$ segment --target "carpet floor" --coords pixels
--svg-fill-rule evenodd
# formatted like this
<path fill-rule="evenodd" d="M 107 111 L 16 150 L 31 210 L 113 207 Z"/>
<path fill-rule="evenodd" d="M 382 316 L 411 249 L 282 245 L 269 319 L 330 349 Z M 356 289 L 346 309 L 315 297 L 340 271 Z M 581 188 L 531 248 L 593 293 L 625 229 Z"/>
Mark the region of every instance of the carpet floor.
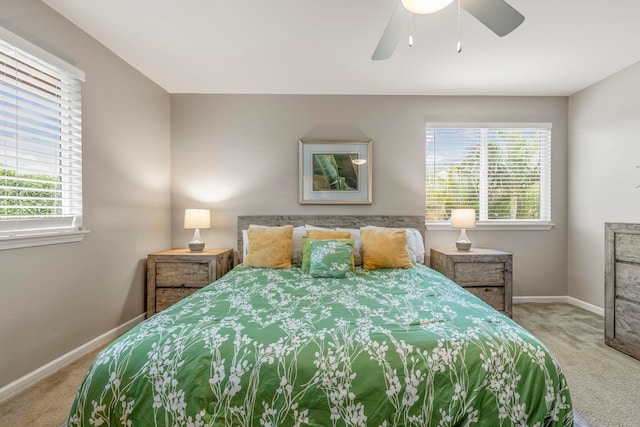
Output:
<path fill-rule="evenodd" d="M 640 427 L 640 362 L 605 345 L 603 337 L 604 325 L 603 318 L 587 311 L 567 304 L 528 304 L 513 305 L 513 318 L 547 345 L 555 356 L 567 377 L 575 410 L 580 416 L 576 418 L 576 427 Z M 0 404 L 0 427 L 28 426 L 33 427 L 58 427 L 64 424 L 75 394 L 90 363 L 97 354 L 97 349 L 10 399 Z"/>
<path fill-rule="evenodd" d="M 545 344 L 553 353 L 566 376 L 569 386 L 575 411 L 593 427 L 640 427 L 640 361 L 635 359 L 604 344 L 604 318 L 569 304 L 513 304 L 513 318 Z"/>

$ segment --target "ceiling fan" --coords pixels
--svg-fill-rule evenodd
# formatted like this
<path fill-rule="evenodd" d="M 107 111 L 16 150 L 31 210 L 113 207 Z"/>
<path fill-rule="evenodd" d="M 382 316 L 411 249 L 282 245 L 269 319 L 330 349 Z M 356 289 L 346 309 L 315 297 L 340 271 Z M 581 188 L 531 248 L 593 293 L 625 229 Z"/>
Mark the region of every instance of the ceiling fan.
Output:
<path fill-rule="evenodd" d="M 425 14 L 436 12 L 451 4 L 454 0 L 400 0 L 388 23 L 372 56 L 372 60 L 384 60 L 390 58 L 403 34 L 409 29 L 412 13 Z M 460 6 L 481 22 L 497 35 L 501 37 L 507 35 L 518 27 L 526 18 L 504 0 L 457 0 L 461 2 Z"/>

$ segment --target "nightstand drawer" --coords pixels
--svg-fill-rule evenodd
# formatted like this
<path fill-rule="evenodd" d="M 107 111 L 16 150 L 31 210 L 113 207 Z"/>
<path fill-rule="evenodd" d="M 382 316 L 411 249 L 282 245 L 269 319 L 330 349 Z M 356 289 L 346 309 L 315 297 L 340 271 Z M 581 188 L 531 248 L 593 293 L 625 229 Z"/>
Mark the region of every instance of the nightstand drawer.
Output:
<path fill-rule="evenodd" d="M 459 262 L 455 264 L 454 277 L 454 281 L 462 286 L 504 286 L 504 262 L 496 263 Z"/>
<path fill-rule="evenodd" d="M 491 306 L 500 311 L 505 311 L 505 289 L 502 285 L 502 287 L 465 287 L 465 291 L 466 290 L 475 295 Z"/>
<path fill-rule="evenodd" d="M 209 263 L 196 263 L 174 262 L 156 262 L 155 279 L 156 287 L 202 287 L 207 285 L 212 282 Z"/>
<path fill-rule="evenodd" d="M 158 288 L 156 291 L 156 311 L 158 312 L 163 310 L 195 292 L 201 288 Z"/>

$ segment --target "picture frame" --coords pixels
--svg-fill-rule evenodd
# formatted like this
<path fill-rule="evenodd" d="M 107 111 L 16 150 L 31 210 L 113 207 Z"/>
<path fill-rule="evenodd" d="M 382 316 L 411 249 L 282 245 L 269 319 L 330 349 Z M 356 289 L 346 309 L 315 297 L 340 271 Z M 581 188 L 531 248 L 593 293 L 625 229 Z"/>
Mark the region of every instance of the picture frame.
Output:
<path fill-rule="evenodd" d="M 372 140 L 364 141 L 338 140 L 300 140 L 299 141 L 299 204 L 372 204 Z"/>

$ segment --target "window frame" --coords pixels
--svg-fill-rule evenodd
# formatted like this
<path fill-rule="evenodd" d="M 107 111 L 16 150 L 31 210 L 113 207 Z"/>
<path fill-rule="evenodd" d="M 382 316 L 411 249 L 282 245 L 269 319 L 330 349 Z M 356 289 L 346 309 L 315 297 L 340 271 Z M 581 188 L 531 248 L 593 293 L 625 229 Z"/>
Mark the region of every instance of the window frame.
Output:
<path fill-rule="evenodd" d="M 76 193 L 79 193 L 79 214 L 75 215 L 76 219 L 71 226 L 62 226 L 54 220 L 50 228 L 43 226 L 33 229 L 19 227 L 16 220 L 16 228 L 9 230 L 0 231 L 0 250 L 83 241 L 89 231 L 82 228 L 82 221 L 84 213 L 82 188 Z M 29 56 L 33 57 L 35 61 L 43 64 L 42 72 L 46 72 L 46 66 L 56 69 L 61 73 L 77 81 L 78 91 L 71 94 L 78 97 L 78 109 L 77 116 L 81 118 L 81 101 L 82 93 L 81 86 L 85 79 L 85 75 L 83 71 L 41 48 L 0 26 L 0 39 L 5 43 Z M 81 124 L 79 129 L 74 129 L 74 134 L 79 143 L 80 151 L 82 146 Z M 63 157 L 60 162 L 62 168 L 66 168 L 67 160 Z M 80 152 L 79 169 L 82 176 L 82 157 Z M 62 183 L 61 191 L 65 192 L 69 184 Z M 38 220 L 45 224 L 52 221 L 48 219 Z"/>
<path fill-rule="evenodd" d="M 483 230 L 549 230 L 555 225 L 552 221 L 551 212 L 551 201 L 552 197 L 551 182 L 552 167 L 551 163 L 552 123 L 528 122 L 483 122 L 479 123 L 455 122 L 427 122 L 425 126 L 425 163 L 430 153 L 428 149 L 428 134 L 430 129 L 446 128 L 453 129 L 481 129 L 485 130 L 498 129 L 511 129 L 515 130 L 522 129 L 547 129 L 549 137 L 545 142 L 544 152 L 545 158 L 541 165 L 541 172 L 540 183 L 541 187 L 540 198 L 541 217 L 543 216 L 542 212 L 545 211 L 548 219 L 524 220 L 526 219 L 514 220 L 505 219 L 495 220 L 483 218 L 476 221 L 476 229 Z M 450 220 L 427 220 L 425 210 L 425 222 L 427 230 L 451 230 Z M 480 199 L 480 203 L 485 205 L 488 203 L 487 190 L 486 186 L 479 191 L 484 195 L 485 200 Z M 430 177 L 425 175 L 425 184 Z M 486 182 L 486 177 L 479 179 Z M 428 198 L 425 193 L 425 204 Z"/>

